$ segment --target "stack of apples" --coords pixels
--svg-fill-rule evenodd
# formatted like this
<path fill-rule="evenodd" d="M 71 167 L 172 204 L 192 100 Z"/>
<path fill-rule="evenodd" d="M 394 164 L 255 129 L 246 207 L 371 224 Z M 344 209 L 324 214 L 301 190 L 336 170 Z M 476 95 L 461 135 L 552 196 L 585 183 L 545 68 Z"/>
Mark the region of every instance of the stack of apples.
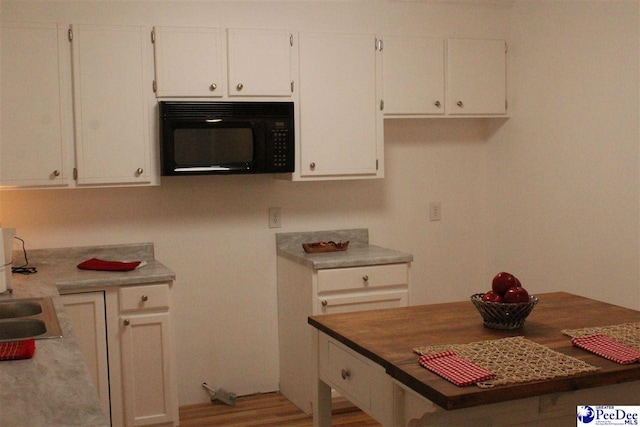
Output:
<path fill-rule="evenodd" d="M 522 286 L 520 280 L 510 273 L 504 272 L 500 272 L 492 279 L 492 289 L 482 296 L 482 300 L 485 301 L 503 303 L 514 303 L 529 302 L 529 294 Z"/>

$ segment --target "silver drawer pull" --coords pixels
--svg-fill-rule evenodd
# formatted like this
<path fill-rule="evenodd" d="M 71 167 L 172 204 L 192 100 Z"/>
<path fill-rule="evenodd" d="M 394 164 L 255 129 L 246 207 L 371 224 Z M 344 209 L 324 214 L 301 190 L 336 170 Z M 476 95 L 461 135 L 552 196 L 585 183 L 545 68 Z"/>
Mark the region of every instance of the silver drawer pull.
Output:
<path fill-rule="evenodd" d="M 141 297 L 141 301 L 145 302 L 148 301 L 148 296 L 146 295 L 142 295 Z"/>
<path fill-rule="evenodd" d="M 368 282 L 369 280 L 369 276 L 367 275 L 363 276 L 362 278 L 364 282 Z"/>
<path fill-rule="evenodd" d="M 341 376 L 343 380 L 345 380 L 349 378 L 350 376 L 351 375 L 349 370 L 347 369 L 342 369 L 341 372 Z"/>

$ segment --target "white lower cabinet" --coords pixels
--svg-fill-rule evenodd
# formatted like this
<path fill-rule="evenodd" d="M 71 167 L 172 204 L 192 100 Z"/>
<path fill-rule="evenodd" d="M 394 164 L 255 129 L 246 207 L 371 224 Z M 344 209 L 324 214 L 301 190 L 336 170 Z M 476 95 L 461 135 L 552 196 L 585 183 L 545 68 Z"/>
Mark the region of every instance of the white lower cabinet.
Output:
<path fill-rule="evenodd" d="M 105 296 L 103 291 L 62 295 L 64 306 L 73 326 L 73 329 L 97 390 L 103 412 L 108 422 L 110 422 L 109 373 L 107 350 L 105 307 Z"/>
<path fill-rule="evenodd" d="M 175 362 L 170 311 L 170 283 L 111 287 L 95 292 L 80 293 L 63 295 L 63 300 L 91 373 L 98 372 L 96 381 L 101 402 L 112 426 L 175 426 L 179 422 Z M 105 366 L 108 380 L 105 397 L 103 386 Z M 100 312 L 100 299 L 102 299 L 102 312 Z M 104 366 L 103 359 L 108 361 L 108 365 Z"/>
<path fill-rule="evenodd" d="M 369 310 L 407 306 L 409 302 L 409 262 L 383 265 L 369 265 L 341 268 L 313 269 L 280 256 L 277 260 L 278 273 L 278 312 L 280 367 L 280 392 L 302 410 L 309 414 L 313 412 L 312 402 L 317 374 L 315 370 L 317 357 L 317 345 L 314 341 L 313 329 L 308 323 L 308 317 L 312 315 Z M 360 388 L 364 386 L 352 377 L 346 397 L 360 405 Z M 363 381 L 370 374 L 362 374 Z"/>

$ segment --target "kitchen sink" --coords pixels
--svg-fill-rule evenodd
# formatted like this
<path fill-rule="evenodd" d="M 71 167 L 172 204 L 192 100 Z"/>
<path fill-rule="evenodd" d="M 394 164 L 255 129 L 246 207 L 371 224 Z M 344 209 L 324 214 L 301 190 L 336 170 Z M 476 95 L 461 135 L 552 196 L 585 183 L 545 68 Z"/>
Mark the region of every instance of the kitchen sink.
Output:
<path fill-rule="evenodd" d="M 47 329 L 45 324 L 42 320 L 36 319 L 23 319 L 16 320 L 10 320 L 0 323 L 0 341 L 8 341 L 32 338 L 37 338 L 41 335 L 46 333 Z"/>
<path fill-rule="evenodd" d="M 53 338 L 58 338 L 62 336 L 61 328 L 56 314 L 52 299 L 49 296 L 44 298 L 20 299 L 4 301 L 0 301 L 0 342 L 7 341 L 14 341 L 32 338 L 36 339 Z"/>
<path fill-rule="evenodd" d="M 42 312 L 42 306 L 38 302 L 30 301 L 13 300 L 5 303 L 0 303 L 0 319 L 6 319 L 23 317 L 32 316 L 38 314 Z"/>

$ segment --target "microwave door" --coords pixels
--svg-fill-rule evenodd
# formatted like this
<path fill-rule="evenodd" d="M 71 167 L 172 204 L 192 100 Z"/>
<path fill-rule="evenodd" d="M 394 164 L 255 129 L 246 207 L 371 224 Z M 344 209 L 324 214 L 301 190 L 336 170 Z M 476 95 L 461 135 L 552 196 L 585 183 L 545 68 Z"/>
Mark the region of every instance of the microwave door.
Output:
<path fill-rule="evenodd" d="M 174 130 L 174 151 L 175 165 L 174 172 L 212 173 L 239 172 L 251 170 L 255 155 L 254 144 L 255 140 L 253 127 L 245 122 L 229 122 L 219 119 L 207 119 L 205 126 L 193 126 L 181 128 Z"/>

